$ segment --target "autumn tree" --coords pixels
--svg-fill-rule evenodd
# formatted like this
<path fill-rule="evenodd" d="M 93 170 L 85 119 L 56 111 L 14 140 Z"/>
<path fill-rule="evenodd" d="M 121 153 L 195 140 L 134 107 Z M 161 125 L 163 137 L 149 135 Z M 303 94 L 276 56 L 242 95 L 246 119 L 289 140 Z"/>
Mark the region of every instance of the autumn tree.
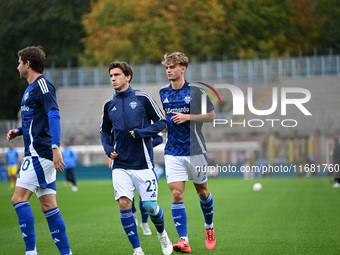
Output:
<path fill-rule="evenodd" d="M 221 5 L 215 0 L 205 2 L 192 0 L 183 1 L 179 0 L 167 0 L 159 1 L 137 0 L 114 1 L 108 0 L 99 0 L 91 6 L 91 12 L 83 17 L 83 22 L 87 35 L 83 40 L 85 46 L 85 50 L 82 59 L 86 59 L 90 63 L 95 64 L 100 62 L 107 63 L 115 59 L 140 63 L 150 62 L 159 63 L 164 53 L 171 52 L 176 50 L 183 51 L 190 56 L 195 56 L 199 60 L 205 60 L 208 54 L 216 55 L 216 42 L 222 37 L 224 22 L 224 16 Z"/>
<path fill-rule="evenodd" d="M 320 37 L 320 28 L 323 23 L 323 17 L 319 15 L 315 14 L 315 9 L 312 0 L 291 0 L 291 6 L 289 16 L 288 15 L 289 25 L 287 31 L 287 50 L 294 56 L 298 55 L 300 50 L 305 54 L 312 54 L 314 49 L 318 48 L 321 44 Z"/>

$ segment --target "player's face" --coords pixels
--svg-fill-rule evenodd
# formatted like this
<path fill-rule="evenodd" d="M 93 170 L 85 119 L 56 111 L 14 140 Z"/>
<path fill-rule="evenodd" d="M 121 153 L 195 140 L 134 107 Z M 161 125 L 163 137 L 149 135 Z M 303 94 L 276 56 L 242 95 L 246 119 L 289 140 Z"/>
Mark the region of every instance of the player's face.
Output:
<path fill-rule="evenodd" d="M 19 70 L 20 78 L 25 79 L 27 79 L 28 75 L 28 71 L 27 66 L 29 64 L 24 64 L 22 60 L 21 61 L 21 57 L 19 57 L 19 64 L 17 68 L 18 72 Z"/>
<path fill-rule="evenodd" d="M 114 68 L 110 70 L 110 77 L 113 88 L 118 92 L 121 92 L 126 90 L 127 88 L 128 90 L 129 84 L 130 76 L 126 76 L 120 68 Z"/>
<path fill-rule="evenodd" d="M 169 80 L 172 81 L 176 81 L 182 78 L 186 69 L 186 67 L 178 64 L 169 63 L 171 64 L 167 65 L 166 66 L 166 72 Z"/>

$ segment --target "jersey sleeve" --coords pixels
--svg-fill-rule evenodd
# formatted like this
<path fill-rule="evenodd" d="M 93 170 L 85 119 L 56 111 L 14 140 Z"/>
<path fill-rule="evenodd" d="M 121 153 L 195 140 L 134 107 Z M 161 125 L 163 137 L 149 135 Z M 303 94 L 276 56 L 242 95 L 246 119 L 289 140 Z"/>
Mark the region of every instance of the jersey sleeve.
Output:
<path fill-rule="evenodd" d="M 47 81 L 43 78 L 41 78 L 37 80 L 38 87 L 37 85 L 36 88 L 36 92 L 35 90 L 36 97 L 38 102 L 40 102 L 46 114 L 51 110 L 54 109 L 59 110 L 54 86 Z"/>
<path fill-rule="evenodd" d="M 108 110 L 109 104 L 107 103 L 105 103 L 103 107 L 102 120 L 100 127 L 101 139 L 102 144 L 105 152 L 108 157 L 110 156 L 110 153 L 114 151 L 114 147 L 113 146 L 114 142 L 111 136 L 112 128 L 112 123 L 108 116 Z"/>

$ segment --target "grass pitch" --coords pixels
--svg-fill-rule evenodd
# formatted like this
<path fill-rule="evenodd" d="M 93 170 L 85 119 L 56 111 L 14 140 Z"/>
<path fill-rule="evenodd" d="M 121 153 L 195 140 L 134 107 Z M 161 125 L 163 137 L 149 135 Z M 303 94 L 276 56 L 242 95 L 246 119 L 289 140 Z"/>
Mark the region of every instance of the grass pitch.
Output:
<path fill-rule="evenodd" d="M 187 183 L 186 189 L 185 202 L 188 218 L 188 233 L 193 254 L 230 254 L 234 255 L 265 254 L 339 254 L 340 232 L 340 189 L 332 189 L 329 178 L 307 179 L 263 179 L 253 180 L 231 179 L 209 179 L 209 185 L 214 201 L 214 222 L 217 244 L 214 251 L 206 251 L 204 243 L 205 235 L 203 227 L 204 222 L 198 199 L 191 182 Z M 118 203 L 114 201 L 113 189 L 110 180 L 78 180 L 79 191 L 75 193 L 61 181 L 57 181 L 58 195 L 58 204 L 66 225 L 71 248 L 74 255 L 101 254 L 132 254 L 133 250 L 120 223 Z M 13 192 L 8 190 L 8 183 L 0 183 L 0 254 L 24 254 L 25 248 L 18 225 L 16 213 L 10 201 Z M 55 255 L 59 253 L 50 236 L 46 220 L 40 209 L 39 200 L 33 195 L 30 200 L 31 205 L 35 218 L 37 248 L 40 255 Z M 158 201 L 165 214 L 165 227 L 173 243 L 177 242 L 178 238 L 171 215 L 171 195 L 164 178 L 159 181 L 159 197 Z M 149 220 L 153 236 L 143 236 L 140 227 L 138 230 L 142 247 L 146 254 L 162 254 L 155 228 Z M 262 183 L 263 189 L 259 192 L 252 191 L 252 185 L 256 182 Z M 138 206 L 138 197 L 136 201 Z"/>

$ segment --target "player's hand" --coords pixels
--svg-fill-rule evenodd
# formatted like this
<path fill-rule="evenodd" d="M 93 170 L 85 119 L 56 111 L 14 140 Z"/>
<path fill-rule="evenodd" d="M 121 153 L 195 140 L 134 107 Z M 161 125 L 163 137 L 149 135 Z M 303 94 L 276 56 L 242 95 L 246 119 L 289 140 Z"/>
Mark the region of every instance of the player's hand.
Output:
<path fill-rule="evenodd" d="M 132 137 L 135 138 L 135 134 L 134 131 L 129 131 Z"/>
<path fill-rule="evenodd" d="M 10 140 L 11 140 L 17 137 L 19 133 L 19 130 L 17 129 L 11 129 L 7 134 L 7 141 L 10 142 Z"/>
<path fill-rule="evenodd" d="M 174 121 L 174 123 L 179 124 L 181 124 L 185 122 L 190 120 L 190 115 L 188 114 L 184 114 L 176 112 L 173 112 L 174 116 L 170 117 L 172 118 L 170 119 Z"/>
<path fill-rule="evenodd" d="M 110 159 L 114 160 L 115 159 L 117 158 L 118 154 L 116 151 L 114 151 L 110 153 Z"/>
<path fill-rule="evenodd" d="M 57 172 L 62 173 L 64 170 L 65 164 L 63 160 L 62 154 L 59 148 L 54 148 L 53 150 L 52 148 L 53 154 L 53 160 L 54 166 L 57 171 Z"/>

